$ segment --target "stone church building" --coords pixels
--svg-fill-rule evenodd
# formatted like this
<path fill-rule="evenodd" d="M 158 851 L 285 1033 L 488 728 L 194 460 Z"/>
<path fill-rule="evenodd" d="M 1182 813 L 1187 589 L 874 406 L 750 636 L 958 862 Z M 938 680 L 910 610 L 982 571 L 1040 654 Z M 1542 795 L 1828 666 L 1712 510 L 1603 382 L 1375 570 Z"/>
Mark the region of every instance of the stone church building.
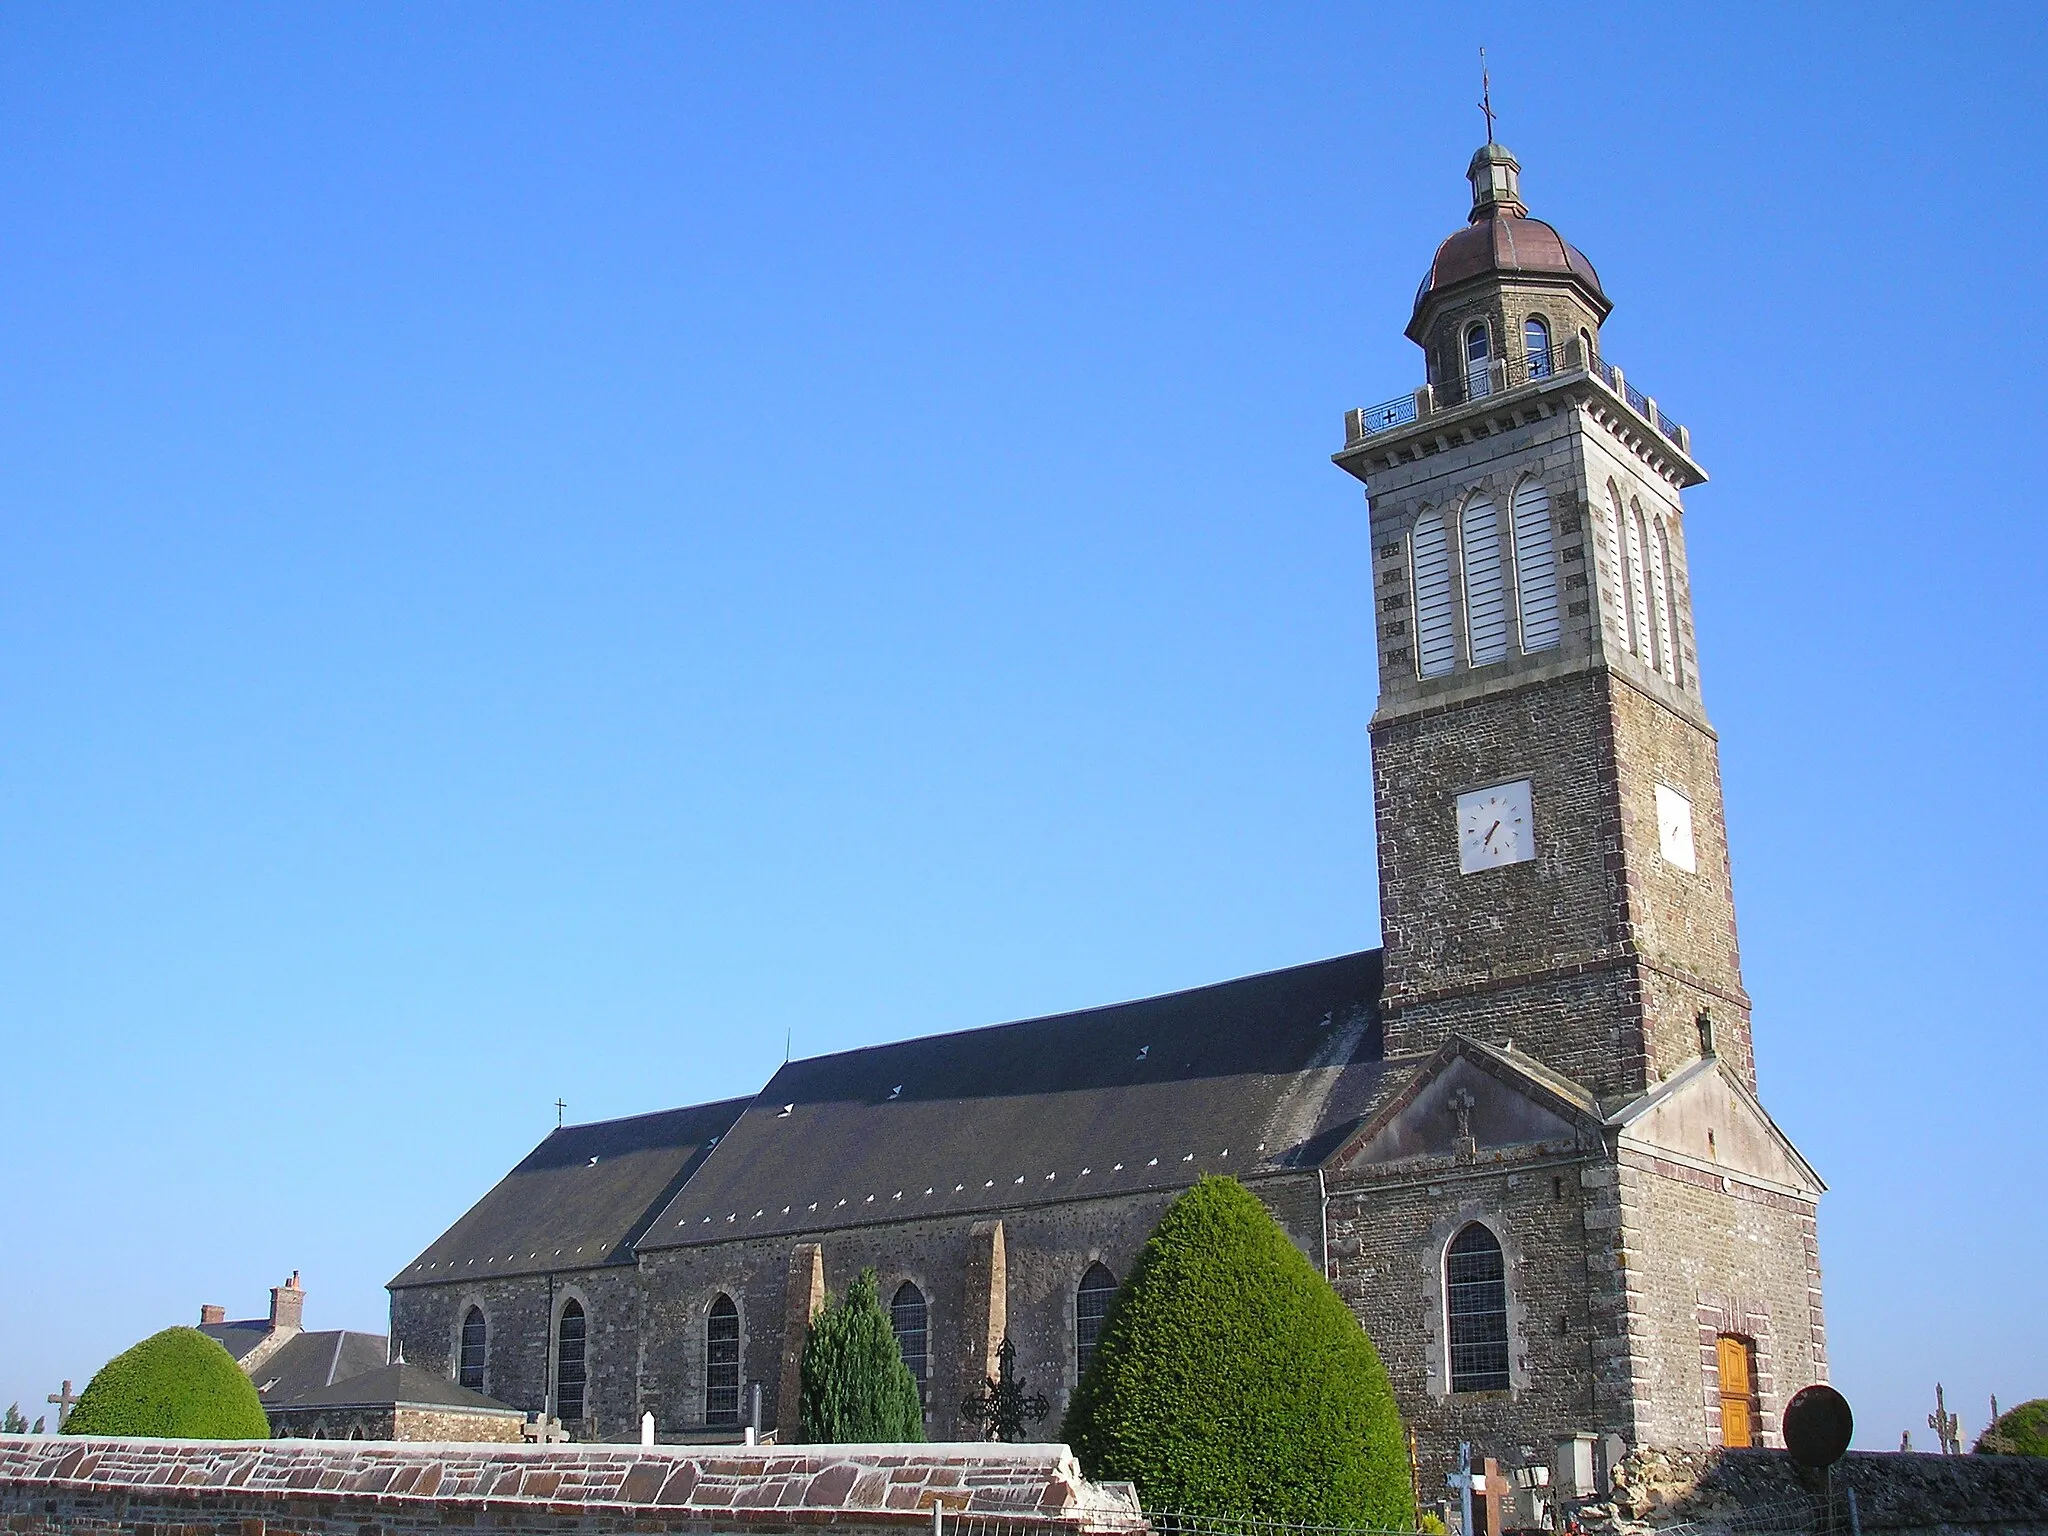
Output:
<path fill-rule="evenodd" d="M 664 1440 L 734 1436 L 756 1409 L 769 1430 L 791 1418 L 796 1351 L 811 1311 L 865 1266 L 876 1270 L 937 1439 L 972 1435 L 959 1410 L 1011 1338 L 1019 1375 L 1053 1401 L 1048 1438 L 1093 1348 L 1108 1301 L 1162 1212 L 1198 1175 L 1235 1174 L 1261 1197 L 1354 1309 L 1385 1358 L 1432 1488 L 1461 1438 L 1510 1463 L 1575 1432 L 1673 1448 L 1774 1441 L 1783 1401 L 1827 1372 L 1815 1220 L 1822 1182 L 1759 1103 L 1738 950 L 1715 734 L 1702 701 L 1680 493 L 1705 481 L 1688 437 L 1599 347 L 1610 302 L 1591 262 L 1521 203 L 1516 159 L 1490 142 L 1470 162 L 1471 218 L 1435 251 L 1405 332 L 1425 353 L 1426 384 L 1378 408 L 1350 412 L 1336 464 L 1366 486 L 1373 554 L 1357 585 L 1375 612 L 1381 696 L 1371 727 L 1384 947 L 1141 1001 L 787 1063 L 756 1096 L 558 1130 L 390 1283 L 392 1331 L 407 1360 L 530 1412 L 553 1408 L 579 1438 L 633 1439 L 647 1410 Z"/>

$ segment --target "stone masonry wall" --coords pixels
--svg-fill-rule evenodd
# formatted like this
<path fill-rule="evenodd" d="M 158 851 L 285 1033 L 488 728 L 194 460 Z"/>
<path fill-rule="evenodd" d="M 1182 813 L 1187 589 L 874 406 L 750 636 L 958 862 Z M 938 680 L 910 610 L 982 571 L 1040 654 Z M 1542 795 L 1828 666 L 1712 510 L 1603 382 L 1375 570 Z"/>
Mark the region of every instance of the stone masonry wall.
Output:
<path fill-rule="evenodd" d="M 1418 1436 L 1424 1490 L 1441 1489 L 1460 1439 L 1474 1441 L 1475 1451 L 1519 1463 L 1519 1446 L 1548 1446 L 1553 1435 L 1624 1427 L 1626 1382 L 1618 1386 L 1591 1343 L 1598 1325 L 1587 1254 L 1606 1245 L 1605 1235 L 1587 1229 L 1589 1175 L 1596 1192 L 1604 1163 L 1598 1154 L 1517 1149 L 1462 1162 L 1446 1159 L 1332 1176 L 1329 1186 L 1330 1278 L 1374 1341 L 1388 1370 L 1405 1420 Z M 1449 1390 L 1443 1260 L 1449 1241 L 1474 1220 L 1489 1227 L 1502 1244 L 1507 1268 L 1511 1351 L 1509 1391 L 1453 1393 Z"/>
<path fill-rule="evenodd" d="M 1776 1446 L 1783 1406 L 1799 1388 L 1828 1378 L 1814 1207 L 1810 1201 L 1659 1158 L 1652 1152 L 1623 1147 L 1618 1168 L 1621 1224 L 1617 1251 L 1630 1302 L 1629 1366 L 1636 1388 L 1635 1423 L 1623 1432 L 1631 1444 L 1700 1449 L 1720 1445 L 1716 1333 L 1736 1332 L 1754 1341 L 1765 1444 Z"/>

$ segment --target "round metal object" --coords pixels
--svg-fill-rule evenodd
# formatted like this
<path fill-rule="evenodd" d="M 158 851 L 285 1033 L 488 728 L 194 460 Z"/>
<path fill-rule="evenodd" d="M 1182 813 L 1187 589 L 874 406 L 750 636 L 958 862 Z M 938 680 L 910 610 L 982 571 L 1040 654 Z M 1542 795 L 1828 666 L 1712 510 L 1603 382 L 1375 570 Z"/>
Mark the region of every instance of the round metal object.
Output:
<path fill-rule="evenodd" d="M 1816 1383 L 1801 1390 L 1789 1402 L 1783 1414 L 1783 1440 L 1795 1462 L 1817 1471 L 1832 1466 L 1846 1453 L 1853 1434 L 1853 1415 L 1847 1400 L 1831 1386 Z"/>

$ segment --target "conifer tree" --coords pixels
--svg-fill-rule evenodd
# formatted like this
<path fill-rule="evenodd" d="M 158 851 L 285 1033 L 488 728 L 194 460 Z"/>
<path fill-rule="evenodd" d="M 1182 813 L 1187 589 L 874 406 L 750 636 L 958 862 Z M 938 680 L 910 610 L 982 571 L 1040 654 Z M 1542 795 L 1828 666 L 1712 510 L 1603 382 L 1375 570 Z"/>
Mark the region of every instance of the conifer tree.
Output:
<path fill-rule="evenodd" d="M 1147 1509 L 1233 1518 L 1259 1517 L 1307 1524 L 1413 1530 L 1415 1512 L 1404 1438 L 1386 1370 L 1355 1316 L 1256 1198 L 1233 1178 L 1207 1177 L 1176 1201 L 1149 1239 L 1106 1317 L 1093 1362 L 1077 1388 L 1061 1431 L 1092 1478 L 1135 1481 Z"/>
<path fill-rule="evenodd" d="M 863 1270 L 840 1300 L 832 1302 L 810 1324 L 800 1364 L 799 1433 L 807 1443 L 897 1443 L 923 1441 L 923 1417 L 917 1382 L 904 1362 L 887 1312 L 881 1305 L 874 1270 Z"/>
<path fill-rule="evenodd" d="M 221 1344 L 192 1327 L 173 1327 L 148 1337 L 108 1362 L 93 1378 L 62 1427 L 65 1434 L 207 1439 L 268 1439 L 271 1431 L 255 1387 Z"/>
<path fill-rule="evenodd" d="M 13 1434 L 24 1434 L 28 1432 L 28 1422 L 20 1410 L 19 1401 L 10 1404 L 0 1419 L 0 1433 Z"/>

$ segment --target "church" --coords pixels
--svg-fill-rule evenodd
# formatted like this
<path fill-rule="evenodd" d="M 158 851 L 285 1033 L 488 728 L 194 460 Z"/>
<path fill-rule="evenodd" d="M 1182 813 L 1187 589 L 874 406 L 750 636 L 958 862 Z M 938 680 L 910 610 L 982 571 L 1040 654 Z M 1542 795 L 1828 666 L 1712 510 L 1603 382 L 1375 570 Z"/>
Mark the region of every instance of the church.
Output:
<path fill-rule="evenodd" d="M 1705 479 L 1688 434 L 1600 346 L 1610 302 L 1592 263 L 1522 203 L 1517 159 L 1490 141 L 1470 161 L 1471 214 L 1430 259 L 1406 331 L 1426 358 L 1422 386 L 1348 417 L 1335 464 L 1365 486 L 1373 552 L 1356 588 L 1374 612 L 1381 692 L 1371 731 L 1383 947 L 1134 1002 L 786 1063 L 756 1096 L 557 1130 L 390 1282 L 392 1334 L 406 1360 L 529 1412 L 553 1412 L 577 1439 L 636 1439 L 646 1412 L 663 1440 L 738 1438 L 743 1424 L 792 1433 L 797 1357 L 808 1318 L 862 1268 L 874 1268 L 936 1440 L 975 1436 L 962 1408 L 1012 1341 L 1017 1375 L 1052 1403 L 1038 1434 L 1053 1437 L 1119 1283 L 1167 1205 L 1203 1174 L 1233 1174 L 1258 1195 L 1354 1310 L 1384 1358 L 1432 1488 L 1462 1441 L 1515 1466 L 1573 1435 L 1674 1449 L 1773 1443 L 1784 1401 L 1828 1374 L 1815 1217 L 1823 1182 L 1760 1104 L 1740 965 L 1715 733 L 1704 708 L 1680 497 Z"/>

